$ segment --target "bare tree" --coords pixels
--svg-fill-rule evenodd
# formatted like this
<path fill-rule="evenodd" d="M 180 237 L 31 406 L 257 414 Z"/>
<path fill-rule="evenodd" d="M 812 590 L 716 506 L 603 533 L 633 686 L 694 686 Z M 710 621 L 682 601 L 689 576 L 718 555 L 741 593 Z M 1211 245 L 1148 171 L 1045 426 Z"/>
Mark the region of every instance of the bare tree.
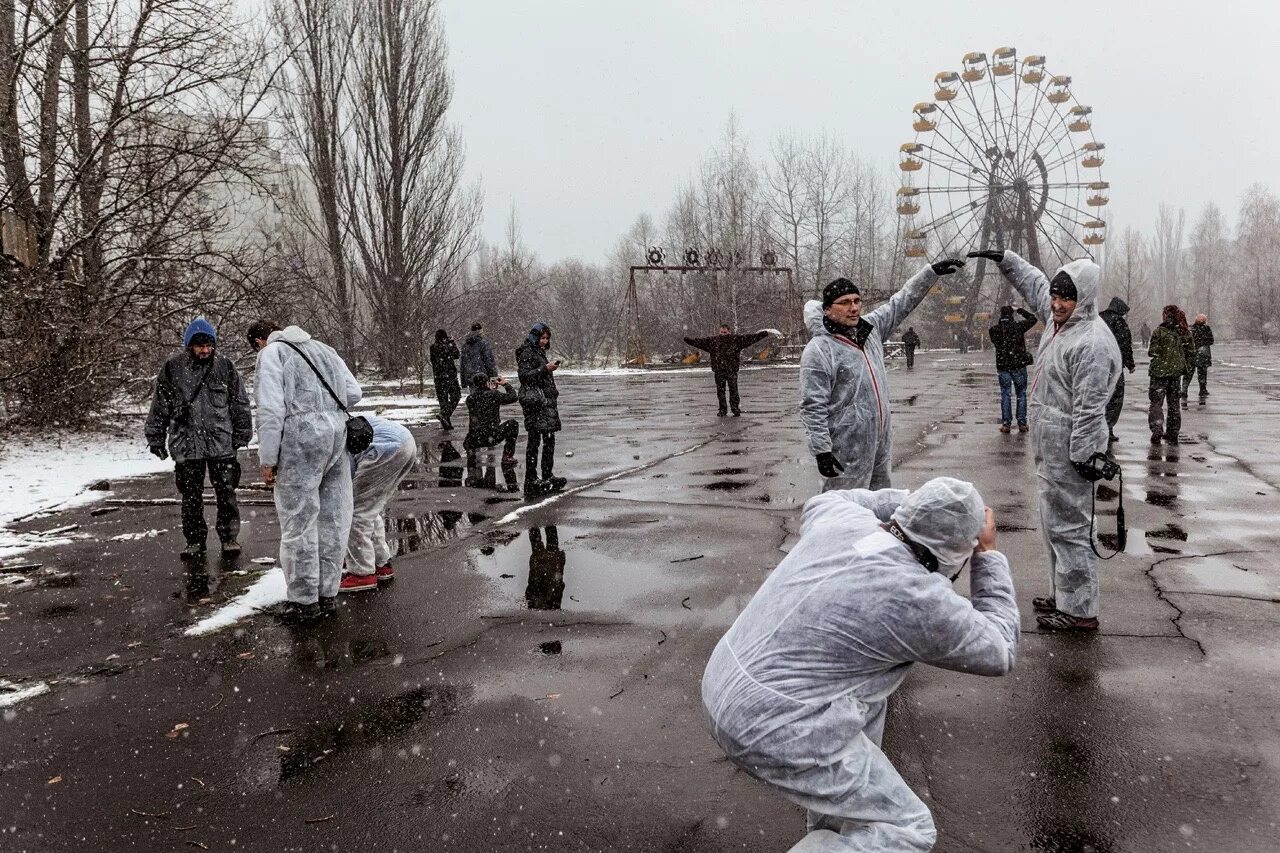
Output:
<path fill-rule="evenodd" d="M 1155 264 L 1156 290 L 1163 304 L 1173 303 L 1179 300 L 1183 265 L 1183 246 L 1185 227 L 1185 210 L 1162 203 L 1158 206 L 1154 237 L 1151 246 L 1152 258 Z"/>
<path fill-rule="evenodd" d="M 1222 211 L 1215 203 L 1209 202 L 1205 206 L 1193 229 L 1189 246 L 1189 271 L 1191 279 L 1187 294 L 1187 304 L 1202 308 L 1212 319 L 1215 315 L 1215 297 L 1229 295 L 1232 283 L 1228 274 L 1231 248 Z"/>
<path fill-rule="evenodd" d="M 0 285 L 0 381 L 18 415 L 39 422 L 81 419 L 102 408 L 155 346 L 198 309 L 221 318 L 252 300 L 263 266 L 263 246 L 245 241 L 239 201 L 256 192 L 266 192 L 265 182 L 276 169 L 261 125 L 252 121 L 269 86 L 272 69 L 265 63 L 264 46 L 227 0 L 142 0 L 127 7 L 76 0 L 0 1 L 0 148 L 4 185 L 0 198 L 20 243 L 5 286 Z"/>
<path fill-rule="evenodd" d="M 455 284 L 474 247 L 481 208 L 480 188 L 463 185 L 463 150 L 460 137 L 444 120 L 453 93 L 437 0 L 377 0 L 365 5 L 355 36 L 356 59 L 351 86 L 352 163 L 346 174 L 345 203 L 360 264 L 360 275 L 372 322 L 372 342 L 384 371 L 397 376 L 412 368 L 424 376 L 429 341 L 422 331 L 456 294 Z"/>
<path fill-rule="evenodd" d="M 1244 336 L 1257 339 L 1267 345 L 1276 334 L 1275 307 L 1280 296 L 1280 198 L 1266 186 L 1255 183 L 1247 189 L 1242 200 L 1238 224 L 1238 272 L 1239 288 L 1236 296 L 1237 328 Z"/>
<path fill-rule="evenodd" d="M 1130 226 L 1122 230 L 1116 244 L 1108 253 L 1108 262 L 1105 268 L 1107 289 L 1110 295 L 1122 298 L 1130 307 L 1129 319 L 1132 324 L 1139 325 L 1160 309 L 1152 303 L 1149 251 L 1145 240 L 1138 230 Z"/>

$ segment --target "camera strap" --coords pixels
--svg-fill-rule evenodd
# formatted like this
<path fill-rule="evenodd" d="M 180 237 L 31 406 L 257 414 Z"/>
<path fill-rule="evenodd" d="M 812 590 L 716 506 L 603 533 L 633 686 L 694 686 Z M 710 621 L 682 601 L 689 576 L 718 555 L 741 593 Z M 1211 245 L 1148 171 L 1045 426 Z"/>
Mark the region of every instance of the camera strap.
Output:
<path fill-rule="evenodd" d="M 1099 551 L 1095 541 L 1096 513 L 1096 499 L 1099 483 L 1092 484 L 1091 495 L 1090 534 L 1090 546 L 1094 554 L 1101 560 L 1110 560 L 1126 549 L 1127 541 L 1127 528 L 1125 522 L 1123 499 L 1123 473 L 1120 469 L 1117 474 L 1117 481 L 1116 546 L 1115 550 L 1109 555 L 1104 555 Z"/>

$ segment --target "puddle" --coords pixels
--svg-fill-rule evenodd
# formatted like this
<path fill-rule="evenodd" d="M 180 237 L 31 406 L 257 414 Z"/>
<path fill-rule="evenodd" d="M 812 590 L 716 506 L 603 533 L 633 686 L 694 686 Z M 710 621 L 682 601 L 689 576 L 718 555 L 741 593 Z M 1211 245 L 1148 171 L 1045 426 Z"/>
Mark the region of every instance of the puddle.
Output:
<path fill-rule="evenodd" d="M 463 532 L 486 520 L 488 516 L 480 513 L 443 510 L 404 514 L 391 514 L 386 517 L 386 535 L 395 557 L 411 553 L 455 539 Z"/>
<path fill-rule="evenodd" d="M 1117 490 L 1104 484 L 1100 484 L 1097 488 L 1096 497 L 1098 501 L 1108 502 L 1116 500 L 1119 494 Z"/>
<path fill-rule="evenodd" d="M 562 641 L 556 640 L 544 642 L 539 644 L 539 651 L 545 655 L 560 655 L 562 652 Z"/>
<path fill-rule="evenodd" d="M 661 569 L 656 566 L 657 561 L 641 551 L 618 554 L 613 551 L 603 553 L 590 543 L 600 541 L 594 538 L 583 541 L 586 531 L 574 526 L 531 527 L 505 541 L 494 540 L 474 551 L 471 560 L 476 569 L 493 580 L 496 586 L 508 600 L 522 601 L 529 610 L 623 611 L 627 603 L 638 597 L 669 588 L 665 573 L 665 559 Z M 681 594 L 673 593 L 672 605 L 677 606 Z"/>
<path fill-rule="evenodd" d="M 1145 502 L 1152 505 L 1162 507 L 1168 507 L 1174 504 L 1179 498 L 1175 495 L 1167 494 L 1148 490 L 1146 493 Z"/>
<path fill-rule="evenodd" d="M 705 484 L 702 488 L 714 491 L 738 491 L 754 484 L 749 481 L 739 481 L 725 480 Z"/>
<path fill-rule="evenodd" d="M 1274 577 L 1268 577 L 1266 573 L 1250 569 L 1242 560 L 1248 559 L 1248 555 L 1239 555 L 1181 561 L 1176 568 L 1201 589 L 1219 593 L 1273 599 L 1280 595 L 1280 587 Z"/>
<path fill-rule="evenodd" d="M 1165 527 L 1146 531 L 1146 538 L 1174 540 L 1183 542 L 1187 541 L 1188 536 L 1185 530 L 1177 524 L 1169 523 Z"/>
<path fill-rule="evenodd" d="M 353 749 L 370 746 L 410 731 L 425 720 L 440 720 L 457 712 L 458 696 L 452 685 L 422 687 L 402 694 L 359 703 L 354 710 L 338 722 L 323 723 L 305 728 L 287 741 L 288 751 L 280 755 L 280 782 L 294 781 L 308 774 L 325 761 L 334 759 Z"/>
<path fill-rule="evenodd" d="M 695 472 L 695 476 L 739 476 L 748 473 L 748 469 L 741 467 L 727 467 L 703 471 Z"/>

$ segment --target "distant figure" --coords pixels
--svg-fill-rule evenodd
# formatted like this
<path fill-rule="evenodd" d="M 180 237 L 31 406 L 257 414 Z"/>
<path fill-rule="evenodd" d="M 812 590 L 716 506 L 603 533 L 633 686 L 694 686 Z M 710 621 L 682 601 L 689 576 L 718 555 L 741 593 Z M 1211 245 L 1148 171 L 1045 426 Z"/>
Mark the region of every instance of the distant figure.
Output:
<path fill-rule="evenodd" d="M 1113 297 L 1107 309 L 1098 314 L 1115 336 L 1121 356 L 1122 366 L 1132 373 L 1135 369 L 1132 347 L 1132 335 L 1124 316 L 1129 310 L 1128 304 L 1118 297 Z M 1105 416 L 1108 426 L 1110 443 L 1118 440 L 1114 430 L 1123 405 L 1125 390 L 1125 378 L 1122 371 L 1118 377 L 1116 387 L 1106 407 Z"/>
<path fill-rule="evenodd" d="M 824 482 L 822 490 L 860 488 L 888 488 L 891 484 L 891 415 L 882 342 L 914 311 L 940 277 L 952 274 L 965 263 L 957 259 L 944 259 L 920 269 L 884 304 L 862 317 L 862 299 L 857 285 L 845 278 L 836 278 L 824 288 L 822 301 L 812 300 L 804 304 L 804 324 L 813 337 L 803 349 L 800 372 L 801 416 L 811 451 Z"/>
<path fill-rule="evenodd" d="M 1184 319 L 1179 323 L 1181 312 L 1176 305 L 1166 305 L 1162 312 L 1162 323 L 1153 331 L 1149 346 L 1149 424 L 1152 445 L 1159 445 L 1162 440 L 1170 444 L 1178 444 L 1181 419 L 1179 404 L 1182 377 L 1188 373 L 1189 343 L 1184 342 L 1190 338 Z"/>
<path fill-rule="evenodd" d="M 181 555 L 185 559 L 197 559 L 205 553 L 208 528 L 204 516 L 203 497 L 206 472 L 214 491 L 217 507 L 216 531 L 225 557 L 241 553 L 238 538 L 240 519 L 235 491 L 240 481 L 241 469 L 235 451 L 248 445 L 253 435 L 249 402 L 241 376 L 229 358 L 216 354 L 216 331 L 202 316 L 189 323 L 183 338 L 184 350 L 168 358 L 156 379 L 155 390 L 144 432 L 151 453 L 163 460 L 173 455 L 177 488 L 181 496 L 182 531 L 187 546 Z"/>
<path fill-rule="evenodd" d="M 460 371 L 462 384 L 468 388 L 472 387 L 472 378 L 477 375 L 488 378 L 497 376 L 496 361 L 490 344 L 482 334 L 482 324 L 477 322 L 472 325 L 470 334 L 465 338 L 461 351 Z"/>
<path fill-rule="evenodd" d="M 440 408 L 438 418 L 443 430 L 452 430 L 451 417 L 460 400 L 461 394 L 457 361 L 460 357 L 460 353 L 455 343 L 444 329 L 439 329 L 435 334 L 435 340 L 429 350 L 435 388 Z"/>
<path fill-rule="evenodd" d="M 1149 340 L 1152 332 L 1148 324 L 1144 321 L 1140 329 L 1141 343 L 1144 348 L 1148 347 Z"/>
<path fill-rule="evenodd" d="M 1019 432 L 1028 432 L 1026 395 L 1027 385 L 1027 366 L 1034 360 L 1026 348 L 1025 335 L 1038 321 L 1035 315 L 1021 307 L 1017 309 L 1023 320 L 1014 320 L 1014 306 L 1006 305 L 1001 307 L 999 321 L 989 329 L 989 335 L 996 352 L 996 367 L 1001 396 L 1001 423 L 1000 432 L 1007 434 L 1011 432 L 1013 409 L 1011 397 L 1016 396 L 1016 413 Z"/>
<path fill-rule="evenodd" d="M 550 525 L 545 528 L 546 536 L 544 543 L 542 530 L 536 527 L 528 528 L 531 550 L 529 561 L 529 570 L 525 595 L 527 606 L 535 610 L 560 610 L 565 588 L 564 575 L 566 556 L 559 546 L 557 526 Z"/>
<path fill-rule="evenodd" d="M 913 327 L 908 327 L 902 338 L 905 353 L 907 369 L 912 369 L 914 365 L 914 361 L 915 351 L 920 344 L 920 339 Z"/>
<path fill-rule="evenodd" d="M 400 484 L 412 469 L 417 459 L 417 445 L 410 431 L 401 425 L 375 415 L 364 415 L 373 428 L 373 443 L 362 453 L 352 457 L 353 511 L 345 570 L 340 580 L 339 593 L 346 593 L 371 590 L 394 579 L 394 571 L 390 561 L 392 556 L 385 534 L 385 513 L 387 504 L 394 498 Z"/>
<path fill-rule="evenodd" d="M 722 323 L 716 336 L 683 339 L 687 345 L 708 351 L 711 357 L 711 365 L 719 404 L 718 416 L 726 416 L 730 410 L 734 417 L 740 416 L 738 378 L 741 351 L 768 336 L 769 330 L 760 330 L 751 334 L 735 335 L 729 325 Z M 728 401 L 726 405 L 726 387 L 728 391 Z"/>
<path fill-rule="evenodd" d="M 1207 378 L 1208 368 L 1212 365 L 1211 348 L 1214 342 L 1213 332 L 1208 324 L 1206 314 L 1198 314 L 1194 323 L 1190 328 L 1193 344 L 1195 348 L 1195 357 L 1194 366 L 1198 375 L 1199 389 L 1199 405 L 1205 405 L 1209 393 L 1207 389 Z M 1181 396 L 1185 406 L 1192 377 L 1192 373 L 1185 373 Z"/>

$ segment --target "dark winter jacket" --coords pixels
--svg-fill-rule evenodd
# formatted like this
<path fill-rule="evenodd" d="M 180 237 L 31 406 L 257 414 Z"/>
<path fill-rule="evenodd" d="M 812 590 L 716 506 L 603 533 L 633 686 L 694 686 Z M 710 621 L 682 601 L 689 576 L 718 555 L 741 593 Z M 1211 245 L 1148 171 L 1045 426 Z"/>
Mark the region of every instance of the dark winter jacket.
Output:
<path fill-rule="evenodd" d="M 730 374 L 738 372 L 740 365 L 740 354 L 742 350 L 766 337 L 769 332 L 759 331 L 752 334 L 742 334 L 716 335 L 699 338 L 684 338 L 685 344 L 707 351 L 710 355 L 711 366 L 714 373 L 721 374 Z"/>
<path fill-rule="evenodd" d="M 491 446 L 496 443 L 496 438 L 501 422 L 501 406 L 517 402 L 518 397 L 515 389 L 509 385 L 503 385 L 496 389 L 489 389 L 486 384 L 476 384 L 472 388 L 466 402 L 469 419 L 468 432 L 464 440 L 464 447 L 469 450 L 484 446 Z"/>
<path fill-rule="evenodd" d="M 989 335 L 996 352 L 996 366 L 998 371 L 1011 371 L 1021 369 L 1032 363 L 1033 359 L 1026 347 L 1025 334 L 1038 322 L 1036 316 L 1023 308 L 1016 308 L 1017 312 L 1022 316 L 1021 320 L 1010 317 L 1001 319 L 997 324 L 989 329 Z"/>
<path fill-rule="evenodd" d="M 520 383 L 519 399 L 525 418 L 526 431 L 552 432 L 560 430 L 561 424 L 558 412 L 558 391 L 553 372 L 547 369 L 548 361 L 546 352 L 531 335 L 516 351 L 517 366 Z"/>
<path fill-rule="evenodd" d="M 1190 336 L 1182 333 L 1175 322 L 1170 321 L 1161 323 L 1152 333 L 1148 349 L 1148 353 L 1150 357 L 1149 374 L 1152 378 L 1166 378 L 1181 377 L 1189 371 L 1191 364 L 1190 358 L 1193 353 Z"/>
<path fill-rule="evenodd" d="M 1211 348 L 1214 343 L 1214 337 L 1210 326 L 1206 323 L 1196 322 L 1189 327 L 1196 352 L 1196 366 L 1211 367 Z"/>
<path fill-rule="evenodd" d="M 252 437 L 252 424 L 249 402 L 242 378 L 231 361 L 215 352 L 208 360 L 197 361 L 188 349 L 168 358 L 157 377 L 153 397 L 145 428 L 148 447 L 167 446 L 175 462 L 203 459 L 216 459 L 234 456 L 237 449 L 248 445 Z"/>
<path fill-rule="evenodd" d="M 907 349 L 916 349 L 920 344 L 920 339 L 917 333 L 913 330 L 909 330 L 902 336 L 902 342 Z"/>
<path fill-rule="evenodd" d="M 1107 309 L 1101 312 L 1099 316 L 1107 325 L 1115 337 L 1121 354 L 1123 367 L 1132 371 L 1135 367 L 1132 349 L 1132 335 L 1124 316 L 1129 312 L 1129 306 L 1120 297 L 1113 297 Z"/>
<path fill-rule="evenodd" d="M 437 341 L 431 345 L 429 352 L 434 381 L 437 389 L 447 386 L 457 389 L 459 385 L 459 375 L 456 361 L 461 357 L 459 351 L 454 341 L 446 339 L 442 341 Z"/>
<path fill-rule="evenodd" d="M 460 356 L 461 360 L 460 367 L 461 378 L 464 386 L 471 387 L 471 377 L 478 375 L 488 378 L 498 375 L 496 363 L 490 343 L 478 332 L 473 332 L 467 336 L 462 346 Z"/>

